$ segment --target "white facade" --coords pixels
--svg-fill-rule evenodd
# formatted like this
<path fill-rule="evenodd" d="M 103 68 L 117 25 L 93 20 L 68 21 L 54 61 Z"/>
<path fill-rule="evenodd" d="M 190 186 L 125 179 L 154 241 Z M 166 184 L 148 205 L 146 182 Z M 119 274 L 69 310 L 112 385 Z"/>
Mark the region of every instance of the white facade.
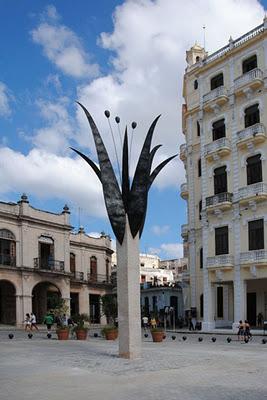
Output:
<path fill-rule="evenodd" d="M 181 195 L 188 203 L 188 224 L 182 227 L 182 235 L 189 248 L 190 281 L 191 287 L 191 307 L 196 308 L 198 319 L 203 319 L 202 328 L 208 330 L 218 327 L 229 326 L 236 321 L 248 319 L 252 325 L 256 324 L 257 314 L 262 313 L 267 320 L 267 235 L 266 231 L 267 211 L 267 174 L 266 159 L 267 143 L 266 139 L 267 119 L 265 111 L 267 106 L 267 25 L 266 19 L 263 24 L 234 41 L 230 38 L 228 45 L 209 56 L 200 46 L 194 46 L 187 53 L 187 66 L 184 77 L 183 131 L 186 142 L 180 149 L 180 158 L 184 163 L 187 181 L 181 187 Z"/>

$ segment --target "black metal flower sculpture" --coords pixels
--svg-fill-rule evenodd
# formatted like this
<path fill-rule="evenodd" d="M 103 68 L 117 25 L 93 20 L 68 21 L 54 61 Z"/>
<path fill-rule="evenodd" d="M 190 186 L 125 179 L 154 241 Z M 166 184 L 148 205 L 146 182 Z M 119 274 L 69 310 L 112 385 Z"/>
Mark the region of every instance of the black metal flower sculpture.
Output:
<path fill-rule="evenodd" d="M 73 148 L 72 149 L 86 161 L 94 171 L 102 184 L 105 202 L 110 222 L 114 233 L 120 244 L 122 244 L 124 236 L 126 223 L 126 216 L 127 214 L 131 232 L 133 239 L 139 231 L 140 238 L 142 233 L 144 225 L 147 207 L 148 192 L 154 180 L 165 165 L 178 155 L 172 156 L 159 164 L 151 174 L 152 163 L 156 152 L 162 145 L 157 145 L 150 151 L 153 134 L 155 127 L 160 116 L 155 119 L 149 129 L 137 164 L 131 187 L 130 187 L 128 151 L 128 141 L 127 128 L 126 126 L 123 144 L 121 190 L 119 185 L 111 163 L 106 149 L 97 127 L 92 117 L 86 108 L 81 103 L 77 103 L 81 106 L 85 113 L 92 131 L 97 153 L 100 168 L 90 159 L 79 151 Z"/>

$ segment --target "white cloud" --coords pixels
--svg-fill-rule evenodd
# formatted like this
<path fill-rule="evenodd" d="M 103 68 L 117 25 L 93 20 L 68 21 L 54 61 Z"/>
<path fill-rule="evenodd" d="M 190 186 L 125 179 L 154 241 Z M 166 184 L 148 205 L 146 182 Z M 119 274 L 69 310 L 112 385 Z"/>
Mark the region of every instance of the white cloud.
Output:
<path fill-rule="evenodd" d="M 157 255 L 162 259 L 166 259 L 170 258 L 171 259 L 182 258 L 183 256 L 183 244 L 181 243 L 163 243 L 157 248 L 153 247 L 149 247 L 148 249 L 148 253 Z"/>
<path fill-rule="evenodd" d="M 35 43 L 39 44 L 43 47 L 43 51 L 46 57 L 53 63 L 64 73 L 76 78 L 86 78 L 95 77 L 99 72 L 98 64 L 92 63 L 90 55 L 85 50 L 78 36 L 71 30 L 58 22 L 59 16 L 54 6 L 48 6 L 44 15 L 42 16 L 44 21 L 40 23 L 38 27 L 31 32 L 32 39 Z"/>
<path fill-rule="evenodd" d="M 0 116 L 6 117 L 10 115 L 11 114 L 11 110 L 10 105 L 11 96 L 10 92 L 7 87 L 3 82 L 0 82 Z"/>
<path fill-rule="evenodd" d="M 59 76 L 56 74 L 49 74 L 46 80 L 46 84 L 49 85 L 50 85 L 54 86 L 57 91 L 60 91 L 62 87 L 61 84 Z"/>
<path fill-rule="evenodd" d="M 226 44 L 231 34 L 234 39 L 261 23 L 264 15 L 263 8 L 257 0 L 225 0 L 220 2 L 215 0 L 181 2 L 176 0 L 136 1 L 129 0 L 117 7 L 113 15 L 114 29 L 112 33 L 102 33 L 99 41 L 105 49 L 112 51 L 111 61 L 113 68 L 110 74 L 96 79 L 89 84 L 81 85 L 78 90 L 78 98 L 92 113 L 105 137 L 106 142 L 111 146 L 111 136 L 107 134 L 106 123 L 103 112 L 106 108 L 112 110 L 112 117 L 119 115 L 123 124 L 136 120 L 138 124 L 134 138 L 133 159 L 137 157 L 146 130 L 155 116 L 163 113 L 155 133 L 155 142 L 164 144 L 163 148 L 159 150 L 160 160 L 179 151 L 179 144 L 185 141 L 181 129 L 182 81 L 185 65 L 185 52 L 197 41 L 203 44 L 203 31 L 202 26 L 206 24 L 206 42 L 209 51 L 213 51 Z M 178 160 L 172 162 L 157 178 L 156 183 L 160 188 L 172 185 L 176 186 L 184 180 L 184 171 L 183 164 Z M 79 112 L 78 117 L 81 129 L 80 144 L 88 143 L 88 130 L 87 123 L 83 115 Z"/>
<path fill-rule="evenodd" d="M 52 153 L 56 153 L 56 154 L 68 152 L 69 142 L 72 137 L 73 139 L 73 130 L 71 118 L 67 108 L 69 104 L 69 99 L 62 97 L 55 102 L 46 101 L 42 99 L 37 100 L 36 103 L 39 109 L 40 113 L 46 124 L 47 125 L 36 130 L 30 139 L 36 147 Z"/>
<path fill-rule="evenodd" d="M 0 149 L 0 193 L 15 192 L 24 192 L 34 194 L 40 198 L 47 199 L 55 198 L 60 199 L 64 202 L 70 203 L 71 208 L 81 206 L 88 216 L 101 217 L 106 216 L 101 185 L 96 176 L 89 167 L 87 168 L 84 161 L 78 158 L 74 159 L 67 157 L 61 157 L 38 150 L 33 150 L 26 155 L 14 151 L 5 147 Z"/>
<path fill-rule="evenodd" d="M 174 258 L 182 258 L 183 256 L 183 244 L 179 243 L 165 243 L 160 246 L 161 250 L 161 254 L 165 259 L 165 257 Z"/>
<path fill-rule="evenodd" d="M 165 234 L 169 231 L 170 227 L 169 225 L 162 225 L 164 226 L 157 225 L 153 225 L 151 228 L 151 230 L 155 235 L 160 236 Z"/>

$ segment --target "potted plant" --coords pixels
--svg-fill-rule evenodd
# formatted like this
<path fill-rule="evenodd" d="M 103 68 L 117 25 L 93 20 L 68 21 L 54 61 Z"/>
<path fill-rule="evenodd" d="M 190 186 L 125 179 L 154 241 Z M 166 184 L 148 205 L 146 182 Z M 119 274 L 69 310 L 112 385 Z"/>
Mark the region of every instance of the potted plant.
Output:
<path fill-rule="evenodd" d="M 69 310 L 69 308 L 64 299 L 59 299 L 58 305 L 53 309 L 52 308 L 51 312 L 54 316 L 57 326 L 56 331 L 58 338 L 58 340 L 68 340 L 69 336 L 69 328 L 67 322 L 67 316 L 66 316 Z"/>
<path fill-rule="evenodd" d="M 101 331 L 102 335 L 105 336 L 106 340 L 116 340 L 118 336 L 118 328 L 114 325 L 106 325 Z"/>
<path fill-rule="evenodd" d="M 88 330 L 89 330 L 88 326 L 85 326 L 85 322 L 87 322 L 89 321 L 89 317 L 87 314 L 83 313 L 84 314 L 78 314 L 73 317 L 73 321 L 76 325 L 73 327 L 72 331 L 76 333 L 76 336 L 77 340 L 86 340 L 87 338 Z"/>
<path fill-rule="evenodd" d="M 118 335 L 117 310 L 118 309 L 117 304 L 117 296 L 114 294 L 106 294 L 101 297 L 103 314 L 106 316 L 108 325 L 103 328 L 101 332 L 104 337 L 108 340 L 113 340 L 117 339 Z"/>
<path fill-rule="evenodd" d="M 153 341 L 154 342 L 161 342 L 163 341 L 163 337 L 165 332 L 164 333 L 164 329 L 157 327 L 153 328 L 150 329 Z"/>

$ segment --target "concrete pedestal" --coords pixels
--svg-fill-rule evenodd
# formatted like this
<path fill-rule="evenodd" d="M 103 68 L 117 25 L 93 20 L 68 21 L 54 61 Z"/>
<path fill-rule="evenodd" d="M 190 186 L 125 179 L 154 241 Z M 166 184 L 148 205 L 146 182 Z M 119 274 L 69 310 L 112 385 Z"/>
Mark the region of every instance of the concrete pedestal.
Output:
<path fill-rule="evenodd" d="M 140 292 L 139 241 L 139 237 L 138 233 L 133 240 L 127 220 L 124 239 L 122 245 L 117 241 L 116 245 L 117 249 L 117 284 L 118 306 L 119 338 L 119 356 L 124 358 L 133 359 L 141 356 L 141 326 L 140 303 Z"/>

